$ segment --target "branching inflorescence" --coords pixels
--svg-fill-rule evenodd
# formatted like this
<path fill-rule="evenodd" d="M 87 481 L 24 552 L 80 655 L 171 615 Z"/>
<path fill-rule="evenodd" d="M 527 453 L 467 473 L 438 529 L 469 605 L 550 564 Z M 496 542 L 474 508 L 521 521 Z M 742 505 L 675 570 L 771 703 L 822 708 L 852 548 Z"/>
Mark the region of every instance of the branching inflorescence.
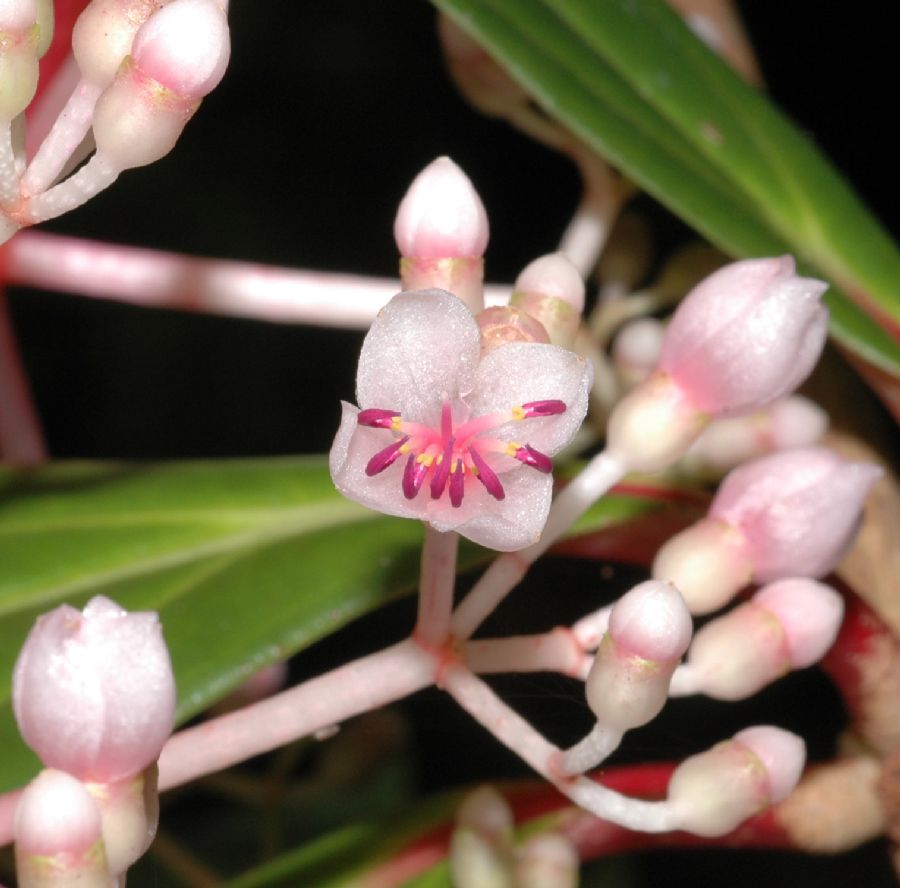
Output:
<path fill-rule="evenodd" d="M 576 339 L 585 302 L 581 266 L 594 264 L 604 235 L 593 217 L 590 236 L 575 236 L 577 266 L 562 252 L 538 258 L 523 271 L 507 303 L 484 308 L 483 257 L 488 239 L 487 215 L 471 182 L 451 160 L 440 157 L 417 177 L 400 205 L 395 227 L 403 289 L 380 310 L 362 344 L 355 406 L 346 403 L 330 456 L 331 476 L 339 492 L 367 507 L 425 525 L 417 622 L 408 640 L 171 737 L 175 681 L 154 615 L 126 613 L 105 598 L 93 599 L 81 613 L 65 605 L 38 621 L 19 657 L 14 684 L 15 713 L 23 736 L 46 766 L 19 798 L 12 831 L 21 886 L 117 886 L 157 829 L 157 791 L 321 730 L 433 684 L 442 688 L 489 732 L 584 811 L 631 830 L 719 837 L 792 793 L 805 767 L 803 740 L 773 725 L 751 726 L 675 767 L 663 798 L 637 798 L 603 784 L 586 773 L 605 762 L 629 731 L 652 721 L 672 696 L 702 693 L 725 701 L 745 698 L 789 671 L 815 664 L 833 644 L 844 615 L 843 598 L 820 580 L 833 569 L 854 538 L 866 493 L 881 471 L 873 465 L 848 462 L 815 443 L 826 423 L 819 408 L 791 396 L 819 358 L 826 336 L 825 284 L 797 275 L 792 257 L 749 259 L 720 268 L 690 290 L 665 328 L 655 321 L 622 332 L 613 353 L 630 390 L 611 407 L 605 445 L 553 498 L 552 458 L 575 440 L 588 409 L 597 356 Z M 93 0 L 76 27 L 72 43 L 82 80 L 30 161 L 12 123 L 31 99 L 50 5 L 0 2 L 1 61 L 16 72 L 15 88 L 0 91 L 0 222 L 5 236 L 85 202 L 127 168 L 151 162 L 169 151 L 200 100 L 221 78 L 229 51 L 225 12 L 218 0 Z M 727 475 L 705 518 L 661 547 L 648 580 L 578 623 L 532 636 L 472 639 L 473 633 L 543 553 L 628 472 L 656 472 L 683 460 L 719 467 L 756 456 Z M 542 836 L 513 852 L 509 811 L 497 795 L 483 790 L 464 803 L 452 844 L 452 866 L 459 886 L 481 884 L 475 874 L 517 872 L 521 884 L 573 884 L 578 857 L 561 837 Z M 510 707 L 480 675 L 550 670 L 582 679 L 595 726 L 577 745 L 561 750 Z M 458 606 L 454 605 L 458 535 L 501 553 Z M 693 618 L 725 607 L 751 582 L 763 588 L 693 634 Z M 66 167 L 79 160 L 90 128 L 97 152 L 67 179 Z"/>

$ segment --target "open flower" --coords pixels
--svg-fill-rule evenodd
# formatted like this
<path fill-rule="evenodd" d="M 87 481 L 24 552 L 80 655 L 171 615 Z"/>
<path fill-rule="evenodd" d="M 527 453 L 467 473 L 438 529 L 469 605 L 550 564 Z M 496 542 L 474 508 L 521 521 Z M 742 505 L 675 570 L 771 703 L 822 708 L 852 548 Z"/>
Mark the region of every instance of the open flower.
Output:
<path fill-rule="evenodd" d="M 345 403 L 342 421 L 330 454 L 331 475 L 337 488 L 347 497 L 386 514 L 424 520 L 440 532 L 453 530 L 484 546 L 499 550 L 520 549 L 538 540 L 549 510 L 552 484 L 550 458 L 571 440 L 584 418 L 592 376 L 590 366 L 570 351 L 543 343 L 509 343 L 481 356 L 479 328 L 472 314 L 456 296 L 441 289 L 400 293 L 382 310 L 363 343 L 357 377 L 358 408 Z"/>

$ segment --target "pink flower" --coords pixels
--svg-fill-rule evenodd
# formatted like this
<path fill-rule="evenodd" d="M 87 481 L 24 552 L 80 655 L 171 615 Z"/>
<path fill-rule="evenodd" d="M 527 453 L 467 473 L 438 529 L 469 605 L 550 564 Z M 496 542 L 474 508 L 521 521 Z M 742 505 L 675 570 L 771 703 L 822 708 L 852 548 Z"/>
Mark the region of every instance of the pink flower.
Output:
<path fill-rule="evenodd" d="M 749 412 L 792 392 L 809 374 L 819 357 L 827 335 L 828 312 L 819 301 L 828 285 L 817 280 L 797 277 L 792 256 L 747 260 L 724 266 L 697 285 L 680 304 L 665 333 L 659 367 L 672 378 L 697 410 L 721 417 Z"/>
<path fill-rule="evenodd" d="M 81 612 L 65 604 L 39 618 L 29 634 L 16 663 L 13 679 L 13 706 L 21 734 L 46 766 L 66 771 L 84 781 L 107 783 L 133 776 L 156 760 L 174 725 L 175 688 L 170 661 L 156 613 L 129 613 L 101 595 L 92 599 Z"/>
<path fill-rule="evenodd" d="M 423 520 L 439 531 L 454 530 L 480 544 L 498 550 L 516 550 L 538 540 L 549 510 L 552 486 L 550 457 L 569 442 L 584 419 L 592 376 L 590 366 L 572 352 L 548 344 L 512 343 L 496 348 L 481 358 L 480 331 L 472 314 L 455 295 L 442 290 L 400 293 L 382 310 L 363 343 L 357 375 L 358 408 L 345 403 L 342 422 L 331 451 L 330 466 L 335 486 L 347 497 L 376 510 L 392 515 Z"/>

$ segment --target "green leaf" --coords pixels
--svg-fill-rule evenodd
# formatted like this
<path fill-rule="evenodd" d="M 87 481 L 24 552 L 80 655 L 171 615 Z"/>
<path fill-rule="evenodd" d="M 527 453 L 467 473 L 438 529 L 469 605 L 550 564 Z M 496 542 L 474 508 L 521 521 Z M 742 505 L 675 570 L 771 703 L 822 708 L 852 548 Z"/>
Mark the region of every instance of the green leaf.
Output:
<path fill-rule="evenodd" d="M 900 298 L 900 252 L 815 145 L 763 96 L 748 86 L 686 28 L 678 16 L 660 0 L 432 0 L 474 36 L 535 96 L 546 110 L 723 250 L 737 256 L 768 255 L 789 252 L 835 285 L 829 294 L 833 333 L 844 346 L 894 376 L 900 376 Z"/>
<path fill-rule="evenodd" d="M 60 464 L 29 472 L 0 471 L 0 721 L 0 791 L 22 784 L 37 770 L 37 762 L 18 737 L 9 699 L 11 670 L 25 636 L 38 615 L 63 602 L 79 607 L 94 594 L 105 594 L 129 609 L 151 609 L 160 612 L 179 687 L 178 721 L 199 713 L 261 667 L 286 657 L 413 588 L 417 582 L 422 531 L 419 522 L 387 518 L 346 501 L 334 489 L 323 457 L 150 465 Z M 578 527 L 584 531 L 620 522 L 656 506 L 653 496 L 613 496 L 596 505 Z M 470 567 L 489 558 L 489 553 L 468 544 L 461 549 L 461 565 Z M 373 639 L 373 650 L 384 640 Z"/>

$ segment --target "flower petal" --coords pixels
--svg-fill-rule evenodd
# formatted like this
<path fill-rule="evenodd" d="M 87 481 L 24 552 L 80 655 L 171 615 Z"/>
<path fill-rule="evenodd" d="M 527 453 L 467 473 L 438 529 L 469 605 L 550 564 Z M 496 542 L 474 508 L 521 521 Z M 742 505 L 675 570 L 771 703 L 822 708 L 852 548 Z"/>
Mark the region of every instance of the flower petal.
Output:
<path fill-rule="evenodd" d="M 493 413 L 529 402 L 553 399 L 565 401 L 567 410 L 561 414 L 509 423 L 497 431 L 497 437 L 529 444 L 546 454 L 553 455 L 569 442 L 583 422 L 587 410 L 588 396 L 593 379 L 593 369 L 589 362 L 570 351 L 553 345 L 534 343 L 511 343 L 492 350 L 480 363 L 475 373 L 473 392 L 466 400 L 473 416 Z"/>
<path fill-rule="evenodd" d="M 447 291 L 434 289 L 397 294 L 379 313 L 363 343 L 357 375 L 357 399 L 361 408 L 381 408 L 396 411 L 408 420 L 438 426 L 443 397 L 454 400 L 471 388 L 472 377 L 480 355 L 480 334 L 473 315 L 461 300 Z"/>

